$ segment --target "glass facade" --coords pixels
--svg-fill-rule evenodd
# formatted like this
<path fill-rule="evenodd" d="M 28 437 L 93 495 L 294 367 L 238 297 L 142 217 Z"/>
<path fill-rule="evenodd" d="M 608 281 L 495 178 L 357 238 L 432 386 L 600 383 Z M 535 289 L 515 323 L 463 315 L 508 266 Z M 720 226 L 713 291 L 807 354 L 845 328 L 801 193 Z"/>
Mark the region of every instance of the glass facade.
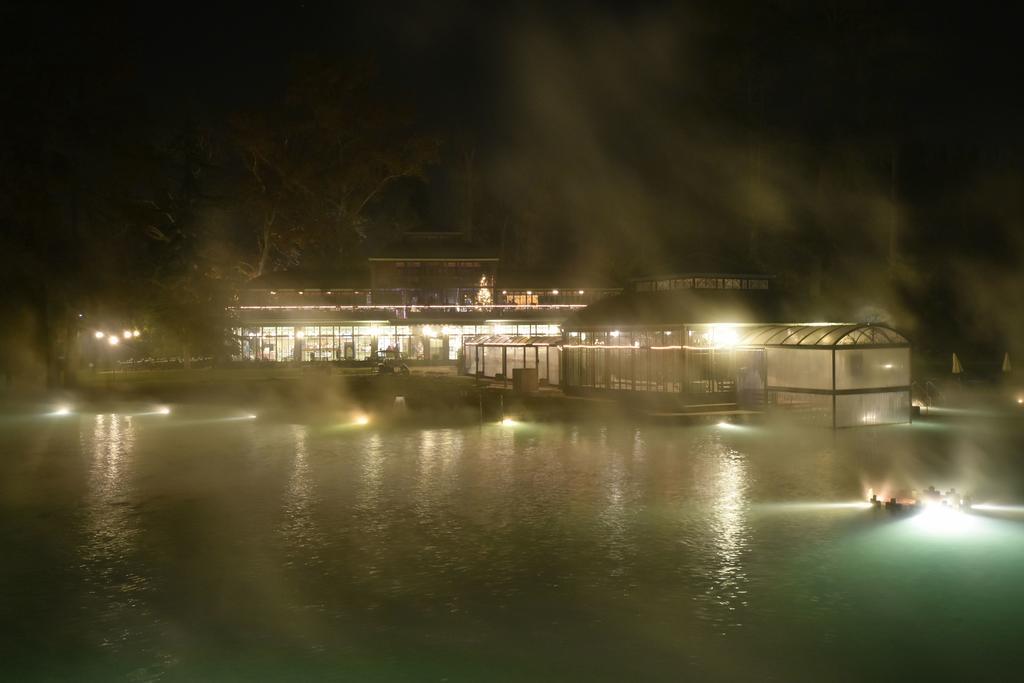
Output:
<path fill-rule="evenodd" d="M 834 402 L 834 426 L 838 428 L 903 423 L 908 422 L 910 407 L 910 392 L 906 390 L 848 394 L 812 393 L 769 390 L 769 405 L 796 413 L 804 421 L 825 426 L 833 426 L 833 398 Z"/>
<path fill-rule="evenodd" d="M 716 275 L 674 275 L 656 278 L 640 279 L 634 281 L 634 290 L 639 292 L 666 291 L 685 289 L 731 289 L 764 290 L 769 289 L 769 280 L 768 276 Z"/>
<path fill-rule="evenodd" d="M 781 391 L 769 391 L 768 396 L 769 405 L 784 410 L 795 415 L 799 421 L 821 426 L 831 426 L 832 420 L 832 395 L 824 393 L 812 393 Z"/>
<path fill-rule="evenodd" d="M 832 389 L 832 351 L 827 348 L 800 348 L 768 347 L 766 353 L 767 385 L 776 387 L 828 390 Z"/>
<path fill-rule="evenodd" d="M 828 337 L 829 326 L 820 326 L 817 331 L 808 332 L 804 329 L 780 332 L 792 341 L 789 346 L 771 346 L 766 349 L 766 387 L 768 404 L 794 411 L 813 422 L 829 424 L 838 428 L 907 422 L 910 418 L 910 345 L 892 343 L 892 331 L 845 325 L 831 329 L 856 328 L 840 337 Z M 828 345 L 820 345 L 815 340 L 828 339 Z M 871 344 L 876 340 L 883 340 L 883 345 Z M 859 346 L 850 339 L 861 340 Z"/>
<path fill-rule="evenodd" d="M 787 409 L 809 422 L 839 427 L 910 421 L 910 344 L 892 328 L 870 324 L 813 323 L 786 325 L 702 324 L 666 328 L 600 329 L 569 329 L 561 357 L 563 386 L 566 391 L 593 391 L 644 392 L 681 395 L 689 405 L 728 403 L 754 411 L 766 405 Z"/>
<path fill-rule="evenodd" d="M 685 375 L 684 353 L 681 349 L 619 348 L 592 346 L 566 346 L 564 350 L 562 361 L 564 380 L 567 387 L 577 387 L 585 389 L 610 389 L 615 390 L 680 393 L 689 383 L 699 388 L 701 392 L 706 392 L 714 373 L 709 373 L 707 367 L 702 367 L 700 380 L 688 382 Z"/>
<path fill-rule="evenodd" d="M 538 380 L 543 384 L 558 385 L 560 381 L 560 338 L 554 336 L 532 337 L 510 337 L 497 335 L 477 338 L 466 342 L 463 360 L 463 369 L 466 374 L 491 378 L 512 378 L 514 369 L 523 368 L 537 368 Z"/>
<path fill-rule="evenodd" d="M 232 330 L 239 342 L 239 351 L 236 360 L 280 362 L 301 362 L 365 361 L 377 354 L 417 360 L 456 361 L 462 350 L 463 341 L 481 335 L 505 334 L 529 336 L 561 334 L 559 325 L 547 323 L 512 323 L 395 325 L 383 322 L 360 322 L 340 325 L 334 324 L 255 326 L 236 328 Z"/>
<path fill-rule="evenodd" d="M 623 330 L 582 329 L 570 331 L 562 354 L 563 387 L 570 388 L 699 395 L 730 394 L 736 390 L 736 369 L 735 350 L 723 344 L 724 326 L 698 325 L 669 329 L 638 328 Z"/>
<path fill-rule="evenodd" d="M 835 427 L 845 427 L 890 424 L 907 422 L 910 409 L 910 390 L 837 395 L 835 406 Z"/>
<path fill-rule="evenodd" d="M 836 390 L 893 387 L 905 387 L 910 385 L 910 348 L 877 348 L 873 349 L 839 348 L 836 352 Z"/>

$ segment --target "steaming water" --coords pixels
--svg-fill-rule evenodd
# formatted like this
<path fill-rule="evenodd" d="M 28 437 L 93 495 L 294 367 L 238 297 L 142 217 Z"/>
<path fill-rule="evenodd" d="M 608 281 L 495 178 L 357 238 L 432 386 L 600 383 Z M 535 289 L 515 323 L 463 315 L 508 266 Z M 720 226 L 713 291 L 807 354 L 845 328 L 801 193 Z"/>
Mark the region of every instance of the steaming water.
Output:
<path fill-rule="evenodd" d="M 793 432 L 762 427 L 652 427 L 525 424 L 445 429 L 333 428 L 244 419 L 222 408 L 162 415 L 125 407 L 120 413 L 8 418 L 0 423 L 0 653 L 6 680 L 684 680 L 862 680 L 867 677 L 1015 678 L 1023 659 L 1018 637 L 1024 625 L 1024 516 L 1012 507 L 1024 501 L 1024 432 L 1019 421 L 954 427 L 932 424 L 842 432 Z M 977 497 L 1009 508 L 953 520 L 894 517 L 853 505 L 868 486 L 928 485 L 970 487 Z"/>

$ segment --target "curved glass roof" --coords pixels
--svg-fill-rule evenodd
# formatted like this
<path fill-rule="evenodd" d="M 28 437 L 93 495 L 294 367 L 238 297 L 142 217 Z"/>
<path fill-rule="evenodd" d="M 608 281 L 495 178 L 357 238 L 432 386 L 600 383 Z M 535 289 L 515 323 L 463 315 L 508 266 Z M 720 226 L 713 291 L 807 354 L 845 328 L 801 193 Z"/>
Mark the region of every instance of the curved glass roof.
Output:
<path fill-rule="evenodd" d="M 480 346 L 552 346 L 562 344 L 562 337 L 549 335 L 544 336 L 490 335 L 488 336 L 479 336 L 466 340 L 466 345 L 469 346 L 475 345 Z"/>
<path fill-rule="evenodd" d="M 737 346 L 783 346 L 828 347 L 854 345 L 909 345 L 909 340 L 898 332 L 884 325 L 864 323 L 834 324 L 812 325 L 803 324 L 759 326 L 741 329 Z"/>

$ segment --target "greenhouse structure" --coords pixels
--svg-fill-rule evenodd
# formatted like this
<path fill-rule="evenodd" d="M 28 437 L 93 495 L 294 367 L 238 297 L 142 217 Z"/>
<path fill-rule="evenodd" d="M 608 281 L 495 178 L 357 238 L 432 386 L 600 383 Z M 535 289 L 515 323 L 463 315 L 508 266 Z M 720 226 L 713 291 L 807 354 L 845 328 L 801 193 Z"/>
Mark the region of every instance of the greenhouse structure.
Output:
<path fill-rule="evenodd" d="M 560 358 L 562 338 L 558 336 L 523 336 L 492 335 L 473 338 L 464 342 L 463 371 L 469 375 L 494 379 L 508 379 L 512 377 L 513 370 L 519 368 L 536 368 L 539 382 L 543 384 L 556 385 L 560 384 Z"/>
<path fill-rule="evenodd" d="M 839 427 L 909 422 L 911 413 L 911 382 L 910 343 L 902 334 L 884 325 L 866 324 L 819 324 L 754 326 L 742 329 L 736 339 L 737 399 L 739 403 L 749 405 L 763 404 L 797 410 L 814 422 Z"/>
<path fill-rule="evenodd" d="M 833 427 L 909 422 L 911 415 L 910 343 L 901 333 L 880 323 L 766 323 L 779 314 L 770 297 L 738 298 L 734 293 L 692 290 L 676 292 L 640 292 L 609 298 L 577 313 L 563 324 L 563 341 L 560 362 L 562 388 L 567 394 L 622 399 L 658 411 L 678 412 L 786 409 L 809 421 Z"/>

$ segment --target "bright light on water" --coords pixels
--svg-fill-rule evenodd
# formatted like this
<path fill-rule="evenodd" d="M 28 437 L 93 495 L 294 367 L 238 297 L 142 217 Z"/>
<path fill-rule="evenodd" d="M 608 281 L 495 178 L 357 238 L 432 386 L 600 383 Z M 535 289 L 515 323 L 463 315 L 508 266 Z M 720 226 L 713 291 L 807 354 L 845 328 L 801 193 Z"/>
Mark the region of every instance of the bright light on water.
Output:
<path fill-rule="evenodd" d="M 27 627 L 16 632 L 3 666 L 12 680 L 124 678 L 126 666 L 143 678 L 207 680 L 222 678 L 224 660 L 275 679 L 297 670 L 310 679 L 391 680 L 408 668 L 427 678 L 478 680 L 483 665 L 499 668 L 498 678 L 528 679 L 539 671 L 580 669 L 589 679 L 800 680 L 869 677 L 850 662 L 906 680 L 975 680 L 1018 658 L 1024 599 L 1024 462 L 1019 458 L 1024 422 L 1004 419 L 988 432 L 951 420 L 941 433 L 913 427 L 831 433 L 717 415 L 695 425 L 563 423 L 519 420 L 514 409 L 481 429 L 470 414 L 465 424 L 423 428 L 415 420 L 394 425 L 356 405 L 323 407 L 309 426 L 302 424 L 307 407 L 260 406 L 259 414 L 220 404 L 96 403 L 56 396 L 0 418 L 0 508 L 27 512 L 11 524 L 0 523 L 0 546 L 11 550 L 20 591 L 13 597 Z M 973 512 L 872 509 L 864 497 L 867 487 L 891 493 L 923 483 L 970 489 L 981 503 Z M 421 635 L 426 628 L 452 643 L 424 663 Z M 47 417 L 64 402 L 75 419 Z M 224 585 L 232 586 L 231 600 L 218 601 Z M 362 414 L 375 429 L 355 425 Z"/>
<path fill-rule="evenodd" d="M 370 418 L 366 415 L 359 415 L 355 417 L 354 422 L 355 424 L 360 426 L 369 424 Z"/>
<path fill-rule="evenodd" d="M 170 407 L 166 406 L 162 406 L 158 408 L 156 412 L 159 414 L 166 415 L 170 415 L 171 411 Z"/>
<path fill-rule="evenodd" d="M 975 531 L 983 524 L 983 520 L 945 505 L 937 504 L 927 505 L 908 519 L 907 523 L 917 529 L 926 533 L 936 535 L 957 535 Z"/>
<path fill-rule="evenodd" d="M 851 501 L 849 502 L 805 502 L 783 503 L 773 503 L 763 504 L 756 506 L 758 510 L 768 511 L 789 512 L 800 512 L 802 511 L 811 512 L 837 510 L 866 510 L 872 507 L 871 503 L 864 501 Z"/>
<path fill-rule="evenodd" d="M 66 416 L 71 414 L 72 410 L 70 406 L 61 404 L 63 405 L 56 406 L 55 410 L 51 414 L 55 416 Z"/>
<path fill-rule="evenodd" d="M 971 417 L 990 417 L 999 415 L 998 411 L 972 408 L 959 408 L 932 406 L 927 409 L 927 413 L 942 416 Z"/>
<path fill-rule="evenodd" d="M 1024 514 L 1024 506 L 1003 505 L 995 504 L 976 504 L 971 506 L 971 510 L 997 512 L 1004 512 Z"/>

